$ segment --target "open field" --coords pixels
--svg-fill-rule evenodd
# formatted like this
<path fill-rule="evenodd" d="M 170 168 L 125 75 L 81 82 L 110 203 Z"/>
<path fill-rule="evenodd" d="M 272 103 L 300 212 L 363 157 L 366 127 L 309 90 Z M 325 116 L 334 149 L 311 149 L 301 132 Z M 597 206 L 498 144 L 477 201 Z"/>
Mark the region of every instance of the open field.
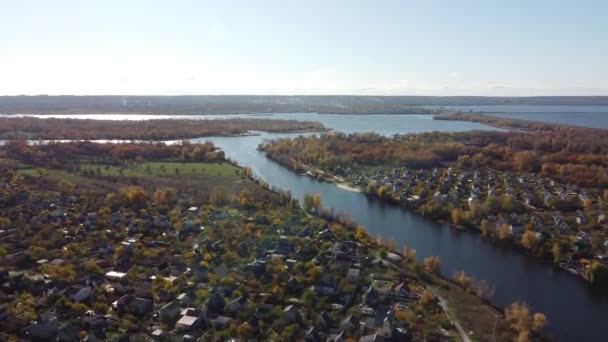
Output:
<path fill-rule="evenodd" d="M 228 163 L 202 163 L 198 162 L 194 163 L 176 162 L 145 162 L 141 164 L 137 164 L 127 167 L 122 167 L 102 165 L 90 164 L 81 166 L 81 170 L 95 172 L 98 170 L 104 175 L 113 176 L 150 176 L 154 175 L 158 176 L 179 175 L 194 177 L 202 175 L 207 176 L 234 176 L 240 174 L 241 170 L 237 167 Z"/>
<path fill-rule="evenodd" d="M 174 188 L 180 192 L 189 193 L 194 197 L 206 200 L 215 187 L 223 188 L 227 194 L 235 194 L 244 189 L 267 198 L 276 197 L 273 193 L 265 190 L 260 193 L 259 188 L 254 182 L 244 176 L 241 169 L 229 163 L 208 163 L 194 162 L 190 163 L 174 162 L 147 162 L 140 164 L 136 164 L 126 167 L 121 167 L 96 164 L 83 164 L 78 172 L 70 172 L 66 170 L 41 168 L 25 168 L 18 170 L 19 174 L 34 176 L 43 175 L 52 180 L 64 180 L 94 192 L 112 190 L 116 190 L 127 185 L 137 185 L 150 189 L 161 186 Z"/>
<path fill-rule="evenodd" d="M 502 314 L 484 303 L 482 299 L 465 291 L 455 285 L 437 277 L 433 277 L 433 281 L 438 285 L 434 289 L 436 293 L 447 300 L 448 307 L 451 315 L 457 319 L 466 332 L 474 331 L 476 333 L 469 337 L 474 341 L 507 341 L 510 335 L 509 327 Z"/>

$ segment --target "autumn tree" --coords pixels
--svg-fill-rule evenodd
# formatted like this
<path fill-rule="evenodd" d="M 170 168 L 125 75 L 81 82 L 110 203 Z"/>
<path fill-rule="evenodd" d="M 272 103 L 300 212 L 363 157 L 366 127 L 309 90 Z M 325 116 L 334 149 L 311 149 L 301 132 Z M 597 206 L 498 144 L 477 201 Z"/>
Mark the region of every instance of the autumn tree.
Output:
<path fill-rule="evenodd" d="M 171 188 L 160 188 L 162 189 L 157 189 L 153 195 L 153 199 L 157 205 L 174 205 L 177 199 L 177 192 L 175 189 Z"/>
<path fill-rule="evenodd" d="M 500 240 L 507 240 L 510 236 L 509 225 L 508 225 L 504 223 L 500 225 L 497 230 L 497 235 Z"/>
<path fill-rule="evenodd" d="M 380 198 L 387 198 L 390 192 L 390 188 L 388 186 L 384 185 L 383 185 L 378 188 L 377 193 Z"/>
<path fill-rule="evenodd" d="M 535 232 L 530 230 L 528 230 L 524 232 L 522 236 L 521 241 L 522 246 L 523 246 L 528 249 L 534 249 L 538 244 L 538 239 Z"/>
<path fill-rule="evenodd" d="M 454 277 L 455 281 L 462 287 L 465 289 L 469 288 L 471 284 L 471 278 L 462 270 L 458 270 L 460 271 L 455 272 Z"/>
<path fill-rule="evenodd" d="M 210 203 L 216 206 L 222 206 L 226 203 L 227 197 L 225 190 L 221 187 L 214 187 L 209 197 Z"/>
<path fill-rule="evenodd" d="M 425 307 L 431 303 L 435 297 L 432 292 L 426 289 L 421 293 L 420 297 L 419 301 L 418 301 L 421 306 Z"/>
<path fill-rule="evenodd" d="M 608 284 L 608 269 L 605 265 L 600 262 L 593 260 L 589 265 L 586 270 L 586 274 L 589 281 L 592 285 L 596 287 Z"/>
<path fill-rule="evenodd" d="M 462 221 L 462 218 L 463 214 L 461 209 L 459 208 L 453 208 L 451 212 L 452 223 L 456 225 L 460 225 Z"/>
<path fill-rule="evenodd" d="M 426 258 L 425 258 L 423 262 L 423 266 L 425 271 L 431 273 L 439 273 L 440 267 L 440 260 L 439 256 L 430 256 Z"/>
<path fill-rule="evenodd" d="M 536 313 L 532 314 L 530 307 L 526 303 L 516 302 L 505 308 L 505 317 L 511 328 L 516 334 L 515 341 L 520 342 L 525 342 L 530 341 L 530 333 L 540 331 L 547 325 L 548 321 L 545 315 L 541 313 Z"/>
<path fill-rule="evenodd" d="M 480 226 L 480 231 L 483 237 L 484 235 L 484 237 L 488 236 L 489 232 L 489 223 L 487 219 L 482 219 Z"/>
<path fill-rule="evenodd" d="M 121 191 L 126 200 L 126 204 L 132 207 L 137 210 L 142 208 L 146 206 L 148 199 L 148 195 L 146 191 L 142 188 L 138 186 L 131 186 L 121 189 Z"/>
<path fill-rule="evenodd" d="M 307 211 L 318 211 L 321 205 L 321 198 L 320 194 L 316 194 L 312 195 L 311 194 L 307 194 L 305 195 L 304 196 L 304 209 Z"/>

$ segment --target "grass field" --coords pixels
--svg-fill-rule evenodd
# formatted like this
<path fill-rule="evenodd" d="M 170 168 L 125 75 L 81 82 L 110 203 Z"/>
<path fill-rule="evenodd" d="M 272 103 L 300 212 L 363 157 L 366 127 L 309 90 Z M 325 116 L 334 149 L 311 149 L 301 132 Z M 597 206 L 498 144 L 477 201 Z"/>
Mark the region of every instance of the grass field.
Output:
<path fill-rule="evenodd" d="M 251 180 L 243 176 L 242 169 L 229 163 L 192 163 L 170 162 L 145 162 L 139 165 L 135 164 L 125 167 L 121 167 L 97 164 L 83 164 L 79 172 L 73 173 L 66 170 L 56 169 L 22 168 L 17 172 L 24 175 L 37 176 L 43 175 L 54 181 L 65 180 L 94 191 L 111 191 L 127 185 L 139 185 L 151 191 L 159 187 L 171 187 L 183 192 L 190 193 L 194 198 L 206 199 L 215 187 L 222 187 L 227 194 L 235 194 L 244 189 L 248 189 L 252 193 L 264 196 L 275 196 L 270 192 L 262 189 Z"/>
<path fill-rule="evenodd" d="M 480 298 L 469 293 L 454 285 L 439 278 L 433 278 L 438 286 L 434 287 L 438 294 L 447 299 L 451 314 L 459 321 L 465 331 L 475 331 L 475 335 L 469 337 L 474 341 L 504 341 L 509 340 L 508 325 L 501 314 L 497 312 L 492 308 L 484 304 Z"/>
<path fill-rule="evenodd" d="M 95 172 L 100 171 L 101 175 L 112 176 L 134 176 L 138 177 L 149 176 L 165 176 L 174 175 L 193 176 L 204 175 L 209 177 L 216 176 L 232 176 L 239 175 L 241 171 L 238 167 L 228 163 L 192 163 L 170 162 L 145 162 L 140 165 L 135 165 L 127 167 L 121 167 L 91 164 L 82 166 L 81 170 L 89 170 Z"/>

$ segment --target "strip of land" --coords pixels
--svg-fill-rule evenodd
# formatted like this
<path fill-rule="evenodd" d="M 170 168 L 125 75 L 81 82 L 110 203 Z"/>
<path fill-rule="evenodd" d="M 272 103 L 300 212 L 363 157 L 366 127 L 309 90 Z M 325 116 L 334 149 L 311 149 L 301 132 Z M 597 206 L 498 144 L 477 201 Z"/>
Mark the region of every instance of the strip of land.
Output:
<path fill-rule="evenodd" d="M 290 120 L 257 119 L 243 119 L 239 118 L 231 119 L 200 120 L 178 119 L 167 119 L 136 121 L 94 120 L 88 119 L 69 119 L 22 117 L 0 117 L 0 139 L 6 139 L 84 140 L 105 139 L 128 140 L 160 140 L 183 139 L 210 136 L 231 136 L 247 134 L 252 131 L 281 132 L 295 132 L 328 131 L 321 123 L 317 122 Z"/>
<path fill-rule="evenodd" d="M 505 129 L 520 131 L 537 132 L 537 133 L 544 132 L 554 133 L 559 132 L 566 132 L 583 134 L 591 132 L 595 134 L 602 133 L 606 133 L 606 129 L 576 126 L 527 120 L 506 118 L 502 117 L 493 116 L 481 113 L 443 113 L 432 117 L 436 120 L 461 121 L 468 121 Z"/>

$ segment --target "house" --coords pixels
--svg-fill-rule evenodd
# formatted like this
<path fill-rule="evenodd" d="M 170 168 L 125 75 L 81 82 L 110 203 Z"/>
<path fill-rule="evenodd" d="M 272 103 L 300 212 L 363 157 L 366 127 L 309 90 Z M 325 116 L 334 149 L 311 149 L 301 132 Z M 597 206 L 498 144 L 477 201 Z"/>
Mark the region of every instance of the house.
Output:
<path fill-rule="evenodd" d="M 351 315 L 349 315 L 349 316 L 342 320 L 339 324 L 338 328 L 349 336 L 357 329 L 359 328 L 359 321 L 355 316 Z"/>
<path fill-rule="evenodd" d="M 80 327 L 79 327 L 74 324 L 68 324 L 64 326 L 63 326 L 59 329 L 57 337 L 57 341 L 62 342 L 75 342 L 80 341 L 80 335 L 79 335 L 81 330 Z"/>
<path fill-rule="evenodd" d="M 318 237 L 322 239 L 330 239 L 334 237 L 334 235 L 332 231 L 328 229 L 326 229 L 318 233 Z"/>
<path fill-rule="evenodd" d="M 178 301 L 172 301 L 160 308 L 159 312 L 159 316 L 162 322 L 172 322 L 176 320 L 179 316 L 181 309 L 180 311 L 180 306 Z"/>
<path fill-rule="evenodd" d="M 59 322 L 54 312 L 47 312 L 40 315 L 37 320 L 25 328 L 25 331 L 30 340 L 51 340 L 58 334 L 59 328 Z"/>
<path fill-rule="evenodd" d="M 213 325 L 216 330 L 223 330 L 227 328 L 230 324 L 232 320 L 231 318 L 223 316 L 219 316 L 212 320 Z"/>
<path fill-rule="evenodd" d="M 266 273 L 266 261 L 262 260 L 256 260 L 246 265 L 246 270 L 247 270 L 251 272 L 257 276 L 260 276 Z"/>
<path fill-rule="evenodd" d="M 352 284 L 358 284 L 360 279 L 360 271 L 359 269 L 351 268 L 347 271 L 346 279 Z"/>
<path fill-rule="evenodd" d="M 340 333 L 330 335 L 327 340 L 327 342 L 341 342 L 345 341 L 345 332 L 343 331 L 338 332 Z"/>
<path fill-rule="evenodd" d="M 568 233 L 570 231 L 570 227 L 566 222 L 562 221 L 558 226 L 559 229 L 562 234 Z"/>
<path fill-rule="evenodd" d="M 143 316 L 147 314 L 152 311 L 153 307 L 153 303 L 152 300 L 146 298 L 136 297 L 135 297 L 133 301 L 129 304 L 129 310 L 131 313 Z"/>
<path fill-rule="evenodd" d="M 509 230 L 509 234 L 512 235 L 519 235 L 523 232 L 524 228 L 524 227 L 520 225 L 510 224 L 508 228 Z"/>
<path fill-rule="evenodd" d="M 114 271 L 110 271 L 106 273 L 106 277 L 111 280 L 120 280 L 126 276 L 126 273 Z"/>
<path fill-rule="evenodd" d="M 160 329 L 154 329 L 150 334 L 153 340 L 160 341 L 164 339 L 165 335 L 164 331 Z"/>
<path fill-rule="evenodd" d="M 588 219 L 587 218 L 582 212 L 578 211 L 577 212 L 576 217 L 575 219 L 577 224 L 582 225 L 584 225 L 588 223 Z"/>
<path fill-rule="evenodd" d="M 299 308 L 297 306 L 293 305 L 288 305 L 283 311 L 283 319 L 289 324 L 298 322 L 300 318 Z"/>
<path fill-rule="evenodd" d="M 298 291 L 300 287 L 297 278 L 292 276 L 287 282 L 286 285 L 286 290 L 291 293 L 296 292 Z"/>
<path fill-rule="evenodd" d="M 71 301 L 76 302 L 80 302 L 85 300 L 89 298 L 92 292 L 92 288 L 89 286 L 76 285 L 71 287 L 66 291 L 66 295 Z"/>
<path fill-rule="evenodd" d="M 597 223 L 600 224 L 605 223 L 607 220 L 607 218 L 605 214 L 600 214 L 599 216 L 598 214 Z"/>
<path fill-rule="evenodd" d="M 579 231 L 576 235 L 576 239 L 579 241 L 583 241 L 587 240 L 587 233 L 583 231 Z"/>
<path fill-rule="evenodd" d="M 49 265 L 54 266 L 60 266 L 64 264 L 66 262 L 62 259 L 60 259 L 56 258 L 49 262 Z"/>
<path fill-rule="evenodd" d="M 126 294 L 119 298 L 115 302 L 111 303 L 113 308 L 119 311 L 123 311 L 129 312 L 136 315 L 143 316 L 152 311 L 153 305 L 152 300 L 144 298 L 136 297 L 132 294 Z"/>
<path fill-rule="evenodd" d="M 278 250 L 277 254 L 282 254 L 286 255 L 292 253 L 294 249 L 294 243 L 287 238 L 287 237 L 283 235 L 279 237 Z"/>
<path fill-rule="evenodd" d="M 310 327 L 306 332 L 304 339 L 305 342 L 322 342 L 322 340 L 318 331 L 315 327 Z"/>
<path fill-rule="evenodd" d="M 359 338 L 359 342 L 384 342 L 384 338 L 383 336 L 376 333 L 368 335 L 366 335 Z"/>
<path fill-rule="evenodd" d="M 210 312 L 214 313 L 218 313 L 222 312 L 225 306 L 225 301 L 221 293 L 220 294 L 220 289 L 216 288 L 212 288 L 210 292 L 211 292 L 211 294 L 207 302 L 207 306 Z"/>
<path fill-rule="evenodd" d="M 394 311 L 390 310 L 385 312 L 385 314 L 384 318 L 382 322 L 382 333 L 384 337 L 390 337 L 394 327 L 394 322 L 395 318 L 394 315 Z"/>
<path fill-rule="evenodd" d="M 420 299 L 420 295 L 419 295 L 413 291 L 407 286 L 405 282 L 403 282 L 396 286 L 395 286 L 392 292 L 392 297 L 397 300 L 416 300 Z"/>
<path fill-rule="evenodd" d="M 226 304 L 226 311 L 231 312 L 229 313 L 237 314 L 239 313 L 246 308 L 248 302 L 247 298 L 243 296 L 239 296 L 239 297 L 231 301 Z"/>
<path fill-rule="evenodd" d="M 203 266 L 198 263 L 192 265 L 191 270 L 192 274 L 197 280 L 202 281 L 206 281 L 208 278 L 208 268 L 205 266 Z"/>
<path fill-rule="evenodd" d="M 326 311 L 322 311 L 319 315 L 316 321 L 316 327 L 318 327 L 320 331 L 326 331 L 333 327 L 333 320 Z"/>
<path fill-rule="evenodd" d="M 197 326 L 199 320 L 198 316 L 192 316 L 188 314 L 184 315 L 177 321 L 175 325 L 176 329 L 181 330 L 189 330 Z"/>
<path fill-rule="evenodd" d="M 193 304 L 194 302 L 194 298 L 192 298 L 192 295 L 188 295 L 190 294 L 184 292 L 184 293 L 179 294 L 176 298 L 176 299 L 182 307 L 183 306 L 189 306 Z"/>
<path fill-rule="evenodd" d="M 373 286 L 369 286 L 362 296 L 362 303 L 366 305 L 373 306 L 375 306 L 378 302 L 380 298 L 379 299 L 379 294 L 376 289 L 375 290 Z"/>

